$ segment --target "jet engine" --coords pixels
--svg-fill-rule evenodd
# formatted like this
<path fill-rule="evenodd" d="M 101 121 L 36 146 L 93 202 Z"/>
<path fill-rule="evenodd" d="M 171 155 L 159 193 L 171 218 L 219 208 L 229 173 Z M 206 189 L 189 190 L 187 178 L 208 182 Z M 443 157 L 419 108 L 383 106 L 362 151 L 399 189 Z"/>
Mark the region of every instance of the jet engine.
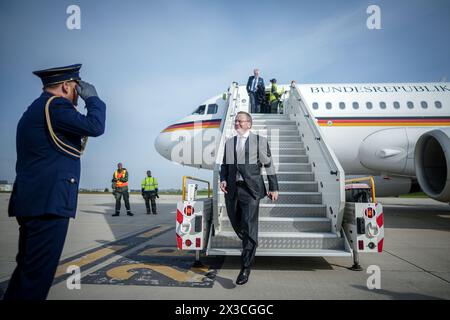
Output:
<path fill-rule="evenodd" d="M 409 178 L 417 181 L 422 191 L 426 193 L 429 197 L 442 202 L 450 202 L 450 128 L 436 129 L 431 130 L 428 128 L 421 127 L 417 128 L 404 128 L 386 129 L 375 132 L 364 139 L 360 147 L 358 156 L 362 165 L 373 172 L 374 176 L 377 174 Z M 387 183 L 391 186 L 395 184 Z"/>
<path fill-rule="evenodd" d="M 442 202 L 450 202 L 450 128 L 444 129 L 436 129 L 425 133 L 421 135 L 416 144 L 414 153 L 416 177 L 421 188 L 429 197 Z"/>

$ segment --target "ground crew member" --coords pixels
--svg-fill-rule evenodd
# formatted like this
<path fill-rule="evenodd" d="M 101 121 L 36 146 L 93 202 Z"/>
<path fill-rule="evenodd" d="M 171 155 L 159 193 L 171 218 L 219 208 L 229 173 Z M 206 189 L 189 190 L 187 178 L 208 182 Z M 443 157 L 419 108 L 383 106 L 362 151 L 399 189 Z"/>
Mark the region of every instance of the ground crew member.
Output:
<path fill-rule="evenodd" d="M 276 79 L 271 79 L 270 81 L 272 84 L 270 92 L 269 101 L 270 109 L 270 113 L 278 113 L 278 107 L 280 103 L 280 100 L 281 94 L 278 90 L 278 88 L 276 82 L 277 82 Z"/>
<path fill-rule="evenodd" d="M 17 265 L 13 273 L 4 296 L 4 300 L 45 300 L 52 284 L 64 244 L 70 218 L 74 218 L 76 213 L 80 171 L 80 157 L 83 152 L 87 136 L 99 136 L 104 133 L 105 125 L 106 104 L 98 97 L 94 86 L 82 81 L 79 75 L 81 64 L 44 70 L 34 71 L 35 75 L 41 78 L 43 85 L 43 92 L 28 108 L 22 116 L 17 126 L 16 143 L 17 154 L 16 177 L 9 203 L 8 212 L 9 216 L 15 216 L 20 226 L 19 233 L 19 249 L 16 259 Z M 76 110 L 78 95 L 86 102 L 87 114 L 83 115 Z"/>
<path fill-rule="evenodd" d="M 121 198 L 123 197 L 128 216 L 132 216 L 135 215 L 131 212 L 129 200 L 128 185 L 128 172 L 126 168 L 123 168 L 122 163 L 117 164 L 118 169 L 114 172 L 112 182 L 113 194 L 116 200 L 115 213 L 111 216 L 119 216 L 121 207 Z"/>
<path fill-rule="evenodd" d="M 142 180 L 141 186 L 141 190 L 143 198 L 144 198 L 147 212 L 148 215 L 152 212 L 156 215 L 157 213 L 155 197 L 159 198 L 158 191 L 158 183 L 156 178 L 152 177 L 151 172 L 152 171 L 147 171 L 147 177 Z M 150 207 L 149 200 L 151 201 L 151 212 Z"/>

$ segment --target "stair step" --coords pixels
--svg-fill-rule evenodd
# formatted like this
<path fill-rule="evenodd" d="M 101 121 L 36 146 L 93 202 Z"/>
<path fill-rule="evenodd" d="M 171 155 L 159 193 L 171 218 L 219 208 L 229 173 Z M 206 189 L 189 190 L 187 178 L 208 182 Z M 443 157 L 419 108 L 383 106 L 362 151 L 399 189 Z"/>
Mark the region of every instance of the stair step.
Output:
<path fill-rule="evenodd" d="M 259 232 L 258 237 L 258 247 L 257 251 L 261 249 L 309 249 L 344 250 L 344 238 L 340 237 L 333 233 L 323 232 L 300 232 L 290 233 L 268 232 Z M 225 232 L 221 232 L 212 237 L 210 247 L 211 249 L 220 248 L 231 248 L 238 249 L 242 248 L 242 242 L 233 231 L 227 231 Z"/>
<path fill-rule="evenodd" d="M 322 204 L 322 194 L 319 192 L 279 192 L 279 197 L 276 203 L 283 204 Z M 261 198 L 260 203 L 272 203 L 272 200 L 266 197 L 262 199 Z"/>
<path fill-rule="evenodd" d="M 288 171 L 279 171 L 276 173 L 278 181 L 314 181 L 314 174 L 313 172 L 309 172 L 293 171 L 292 172 Z M 266 182 L 267 180 L 267 176 L 263 174 L 263 178 Z"/>
<path fill-rule="evenodd" d="M 272 156 L 281 155 L 306 155 L 306 149 L 304 148 L 281 148 L 277 147 L 275 148 L 270 148 L 270 149 Z"/>
<path fill-rule="evenodd" d="M 298 128 L 296 124 L 295 123 L 291 124 L 283 123 L 285 124 L 279 124 L 271 125 L 264 123 L 253 123 L 251 130 L 265 130 L 269 131 L 273 130 L 282 129 L 288 130 L 295 131 L 298 133 Z"/>
<path fill-rule="evenodd" d="M 259 216 L 262 217 L 327 217 L 326 211 L 327 210 L 326 205 L 322 204 L 288 204 L 271 203 L 267 204 L 260 204 L 259 209 Z M 218 208 L 225 208 L 225 203 L 220 203 Z"/>
<path fill-rule="evenodd" d="M 275 142 L 275 143 L 282 144 L 288 142 L 301 142 L 302 140 L 300 136 L 298 135 L 271 135 L 267 136 L 267 134 L 261 134 L 261 136 L 268 137 L 268 139 L 269 145 L 270 145 Z"/>
<path fill-rule="evenodd" d="M 308 181 L 307 182 L 297 181 L 278 181 L 279 191 L 282 192 L 286 191 L 287 192 L 318 192 L 318 183 L 313 181 L 312 182 Z"/>
<path fill-rule="evenodd" d="M 291 120 L 288 115 L 280 115 L 278 116 L 276 115 L 268 117 L 261 117 L 254 115 L 256 116 L 252 116 L 253 121 L 267 121 L 271 120 L 288 121 L 294 121 L 296 120 Z"/>
<path fill-rule="evenodd" d="M 321 192 L 279 192 L 279 196 L 276 202 L 278 204 L 322 204 L 322 196 Z M 268 203 L 272 203 L 272 200 L 266 197 L 262 199 L 261 198 L 260 203 L 264 204 Z M 224 203 L 224 193 L 221 191 L 217 193 L 222 198 Z"/>
<path fill-rule="evenodd" d="M 269 140 L 273 137 L 277 137 L 275 138 L 281 137 L 279 138 L 288 137 L 296 137 L 297 139 L 301 139 L 301 137 L 299 133 L 294 131 L 289 133 L 283 134 L 279 133 L 276 131 L 275 130 L 272 135 L 271 133 L 273 132 L 270 131 L 262 131 L 258 134 L 261 136 L 268 138 Z"/>
<path fill-rule="evenodd" d="M 259 232 L 288 232 L 292 233 L 297 232 L 331 232 L 331 220 L 327 218 L 303 217 L 295 217 L 297 218 L 289 217 L 260 217 L 259 219 L 258 228 Z M 220 221 L 220 232 L 233 231 L 230 220 L 226 215 Z"/>
<path fill-rule="evenodd" d="M 273 123 L 265 121 L 253 121 L 252 128 L 261 128 L 263 127 L 272 129 L 281 128 L 289 129 L 293 130 L 297 130 L 297 125 L 295 121 L 280 121 Z"/>
<path fill-rule="evenodd" d="M 252 119 L 253 123 L 258 123 L 262 122 L 274 124 L 282 124 L 287 122 L 291 122 L 295 123 L 295 120 L 291 120 L 288 115 L 284 116 L 275 116 L 265 117 L 261 117 L 254 115 L 252 115 Z"/>
<path fill-rule="evenodd" d="M 279 154 L 277 155 L 273 155 L 272 157 L 273 163 L 277 164 L 280 163 L 308 163 L 309 159 L 309 156 L 305 155 L 291 155 Z"/>
<path fill-rule="evenodd" d="M 343 250 L 321 249 L 264 249 L 258 248 L 256 251 L 256 256 L 267 256 L 304 257 L 352 257 L 352 252 Z M 212 255 L 217 256 L 221 255 L 232 256 L 241 256 L 241 249 L 231 248 L 212 248 L 207 250 L 207 255 Z"/>
<path fill-rule="evenodd" d="M 271 149 L 276 149 L 274 148 L 281 149 L 300 148 L 305 148 L 304 143 L 305 142 L 297 141 L 287 141 L 283 142 L 275 141 L 269 142 L 269 145 Z"/>
<path fill-rule="evenodd" d="M 251 132 L 262 136 L 267 137 L 268 135 L 273 136 L 296 136 L 300 137 L 299 133 L 297 129 L 297 128 L 292 129 L 288 128 L 278 127 L 270 128 L 270 129 L 262 127 L 252 127 Z"/>
<path fill-rule="evenodd" d="M 279 164 L 275 164 L 276 171 L 279 172 L 297 172 L 299 171 L 304 172 L 312 172 L 312 165 L 309 163 L 277 163 Z"/>

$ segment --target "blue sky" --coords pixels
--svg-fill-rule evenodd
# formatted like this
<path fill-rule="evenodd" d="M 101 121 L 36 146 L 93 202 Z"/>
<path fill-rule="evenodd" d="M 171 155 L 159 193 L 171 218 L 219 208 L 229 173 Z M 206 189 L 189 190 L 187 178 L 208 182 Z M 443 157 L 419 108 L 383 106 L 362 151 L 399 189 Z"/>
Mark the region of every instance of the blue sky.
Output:
<path fill-rule="evenodd" d="M 164 159 L 154 150 L 154 139 L 162 129 L 191 112 L 204 100 L 225 90 L 233 80 L 244 84 L 254 67 L 259 67 L 265 80 L 276 77 L 281 84 L 294 80 L 305 83 L 350 82 L 405 82 L 436 81 L 450 74 L 450 0 L 334 1 L 274 1 L 196 0 L 174 1 L 14 1 L 0 1 L 0 109 L 0 180 L 14 181 L 15 173 L 15 138 L 17 122 L 29 104 L 41 93 L 41 83 L 31 72 L 36 69 L 82 63 L 81 77 L 95 85 L 100 96 L 107 104 L 107 127 L 104 136 L 90 140 L 82 164 L 81 188 L 108 188 L 113 171 L 120 160 L 129 169 L 131 188 L 138 188 L 148 168 L 160 180 L 160 188 L 180 188 L 182 175 L 188 174 L 212 180 L 212 172 L 179 166 Z M 71 3 L 81 7 L 81 30 L 67 30 L 66 25 L 66 9 Z M 371 3 L 381 7 L 381 30 L 370 30 L 366 28 L 367 8 Z"/>

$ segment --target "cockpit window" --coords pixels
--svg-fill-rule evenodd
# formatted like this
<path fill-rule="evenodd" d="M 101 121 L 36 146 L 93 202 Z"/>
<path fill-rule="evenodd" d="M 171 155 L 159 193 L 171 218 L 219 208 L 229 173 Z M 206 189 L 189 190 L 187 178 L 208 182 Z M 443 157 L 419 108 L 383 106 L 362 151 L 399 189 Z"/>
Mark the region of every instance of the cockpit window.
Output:
<path fill-rule="evenodd" d="M 207 114 L 216 114 L 218 110 L 218 105 L 216 104 L 210 104 L 209 103 L 208 108 Z"/>
<path fill-rule="evenodd" d="M 196 115 L 201 115 L 205 114 L 205 111 L 206 105 L 202 105 L 200 106 L 191 114 Z"/>

